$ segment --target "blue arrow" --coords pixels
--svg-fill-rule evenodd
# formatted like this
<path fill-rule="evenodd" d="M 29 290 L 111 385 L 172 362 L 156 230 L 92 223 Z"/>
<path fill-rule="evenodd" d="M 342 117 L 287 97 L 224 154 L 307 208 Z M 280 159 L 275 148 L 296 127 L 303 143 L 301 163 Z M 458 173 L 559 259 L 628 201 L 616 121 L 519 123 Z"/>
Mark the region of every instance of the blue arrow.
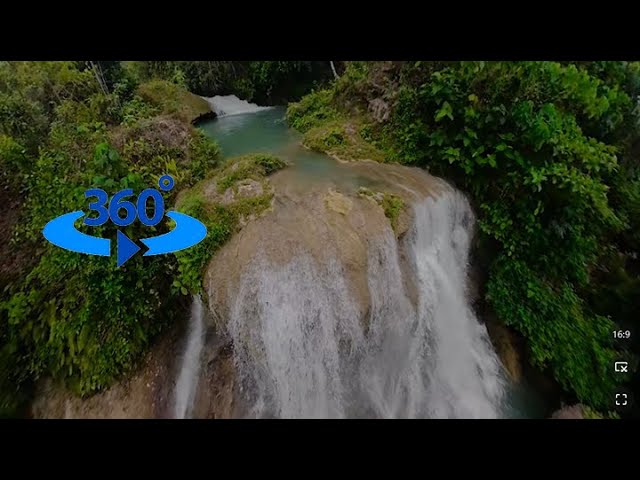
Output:
<path fill-rule="evenodd" d="M 88 254 L 103 256 L 110 256 L 110 240 L 108 239 L 87 235 L 77 230 L 74 225 L 75 221 L 85 214 L 81 211 L 75 211 L 60 216 L 47 223 L 43 230 L 43 235 L 48 241 L 57 246 L 74 252 Z"/>
<path fill-rule="evenodd" d="M 188 248 L 200 242 L 206 237 L 207 231 L 206 226 L 199 221 L 192 217 L 175 211 L 171 211 L 166 214 L 175 221 L 176 227 L 171 231 L 165 234 L 141 240 L 149 249 L 143 256 L 157 255 L 174 252 Z"/>
<path fill-rule="evenodd" d="M 117 266 L 119 267 L 123 264 L 140 250 L 140 247 L 132 241 L 124 234 L 119 230 L 117 232 Z"/>

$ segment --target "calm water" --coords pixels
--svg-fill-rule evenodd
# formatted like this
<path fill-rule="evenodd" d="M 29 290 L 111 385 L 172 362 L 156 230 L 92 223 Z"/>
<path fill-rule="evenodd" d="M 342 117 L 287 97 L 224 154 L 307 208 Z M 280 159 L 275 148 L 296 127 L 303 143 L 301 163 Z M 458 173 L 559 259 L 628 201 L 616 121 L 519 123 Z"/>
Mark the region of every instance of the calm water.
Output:
<path fill-rule="evenodd" d="M 292 129 L 288 128 L 284 116 L 286 111 L 282 106 L 251 113 L 227 116 L 203 122 L 199 125 L 205 133 L 218 142 L 225 158 L 260 152 L 274 154 L 290 163 L 300 182 L 316 179 L 331 180 L 337 186 L 351 191 L 361 186 L 373 188 L 381 184 L 359 174 L 349 167 L 322 153 L 314 152 L 301 146 L 302 135 Z"/>
<path fill-rule="evenodd" d="M 296 174 L 295 181 L 306 182 L 316 179 L 330 180 L 337 186 L 350 190 L 356 190 L 361 186 L 375 188 L 377 183 L 359 175 L 350 168 L 324 154 L 309 151 L 300 145 L 301 135 L 287 127 L 284 117 L 285 111 L 281 106 L 251 113 L 226 116 L 203 122 L 199 126 L 208 135 L 218 142 L 225 158 L 233 157 L 255 152 L 271 153 L 278 156 L 291 164 L 290 170 Z M 518 418 L 543 418 L 547 413 L 548 408 L 541 397 L 524 383 L 519 385 L 508 385 L 507 390 L 508 403 L 505 413 L 507 417 Z"/>

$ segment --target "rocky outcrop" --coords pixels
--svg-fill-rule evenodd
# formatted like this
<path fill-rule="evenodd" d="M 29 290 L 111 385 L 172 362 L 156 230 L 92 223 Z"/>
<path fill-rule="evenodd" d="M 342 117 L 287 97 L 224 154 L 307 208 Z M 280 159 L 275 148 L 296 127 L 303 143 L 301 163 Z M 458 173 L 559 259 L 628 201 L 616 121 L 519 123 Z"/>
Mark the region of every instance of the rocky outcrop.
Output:
<path fill-rule="evenodd" d="M 162 337 L 151 349 L 134 373 L 104 391 L 83 399 L 75 395 L 63 386 L 47 378 L 37 385 L 31 409 L 31 416 L 35 418 L 68 419 L 80 418 L 91 419 L 163 419 L 174 418 L 176 380 L 184 353 L 186 336 L 186 322 L 182 322 Z M 209 329 L 203 349 L 202 364 L 192 414 L 195 418 L 229 418 L 235 416 L 235 383 L 232 352 L 232 346 Z"/>
<path fill-rule="evenodd" d="M 381 123 L 386 122 L 389 118 L 391 111 L 389 103 L 385 101 L 381 98 L 377 98 L 370 101 L 368 105 L 368 110 L 372 117 L 376 122 Z"/>
<path fill-rule="evenodd" d="M 80 398 L 59 384 L 47 379 L 38 384 L 31 409 L 31 415 L 36 418 L 70 419 L 75 418 L 102 419 L 172 418 L 173 394 L 177 370 L 182 349 L 184 326 L 180 325 L 162 337 L 159 341 L 148 353 L 137 370 L 128 378 L 115 384 L 107 390 L 86 398 Z"/>
<path fill-rule="evenodd" d="M 555 412 L 551 415 L 551 419 L 584 419 L 584 407 L 580 404 L 569 406 L 565 406 Z"/>
<path fill-rule="evenodd" d="M 136 93 L 141 96 L 144 100 L 154 105 L 161 110 L 162 113 L 172 116 L 184 122 L 192 123 L 205 118 L 210 118 L 212 114 L 209 103 L 202 97 L 195 95 L 180 87 L 167 81 L 155 79 L 144 83 L 139 86 Z"/>
<path fill-rule="evenodd" d="M 296 181 L 295 172 L 283 170 L 269 179 L 275 190 L 274 209 L 247 225 L 220 250 L 211 261 L 206 271 L 204 284 L 208 294 L 208 301 L 218 327 L 223 331 L 229 314 L 230 302 L 238 288 L 242 274 L 257 257 L 283 265 L 297 254 L 308 254 L 320 265 L 335 260 L 344 267 L 347 287 L 358 305 L 361 321 L 366 322 L 371 303 L 367 281 L 367 251 L 370 240 L 381 237 L 384 231 L 391 230 L 390 222 L 379 204 L 353 192 L 336 189 L 332 182 L 315 181 L 311 183 Z M 353 170 L 355 174 L 365 176 L 381 189 L 399 196 L 409 205 L 419 197 L 437 193 L 441 183 L 422 170 L 395 165 L 387 165 L 374 162 L 359 162 L 343 166 Z M 410 223 L 409 218 L 402 217 L 403 234 Z M 408 210 L 402 214 L 409 217 Z"/>
<path fill-rule="evenodd" d="M 522 349 L 516 336 L 513 331 L 501 323 L 492 314 L 485 319 L 485 323 L 492 342 L 497 353 L 512 381 L 521 382 L 523 375 L 522 361 L 520 353 Z"/>
<path fill-rule="evenodd" d="M 190 134 L 190 126 L 179 120 L 168 116 L 156 116 L 151 118 L 142 119 L 134 126 L 127 128 L 118 128 L 113 130 L 111 140 L 114 146 L 120 151 L 122 151 L 126 143 L 132 141 L 141 141 L 153 145 L 161 145 L 166 148 L 183 148 Z"/>
<path fill-rule="evenodd" d="M 361 195 L 357 188 L 349 188 L 334 179 L 302 179 L 294 169 L 284 169 L 261 181 L 250 178 L 240 179 L 224 190 L 219 177 L 206 180 L 199 186 L 204 202 L 222 203 L 254 198 L 273 192 L 270 208 L 248 219 L 241 228 L 213 257 L 206 269 L 204 284 L 210 319 L 201 360 L 201 370 L 191 414 L 197 418 L 226 418 L 244 416 L 246 412 L 241 404 L 242 379 L 238 375 L 234 347 L 227 332 L 227 321 L 243 276 L 255 261 L 265 260 L 273 264 L 285 265 L 297 256 L 303 256 L 320 265 L 333 262 L 341 267 L 345 280 L 344 285 L 354 302 L 356 315 L 365 332 L 369 328 L 370 314 L 377 299 L 371 299 L 368 270 L 379 266 L 368 263 L 384 261 L 369 254 L 372 241 L 393 235 L 401 239 L 413 222 L 411 208 L 402 209 L 395 231 L 380 201 L 387 195 L 397 196 L 408 206 L 426 196 L 437 196 L 445 185 L 422 170 L 398 165 L 372 162 L 342 163 L 343 177 L 366 178 L 372 195 Z M 142 365 L 131 377 L 94 396 L 83 400 L 48 381 L 39 385 L 32 416 L 44 418 L 172 418 L 175 385 L 184 345 L 184 325 L 167 335 L 150 351 Z M 509 373 L 516 379 L 520 375 L 518 355 L 503 346 L 497 348 Z M 416 285 L 410 284 L 415 275 L 403 274 L 404 289 L 410 302 L 417 303 Z M 406 274 L 412 266 L 404 251 L 400 250 L 399 266 Z M 225 173 L 239 173 L 240 169 L 229 166 Z"/>

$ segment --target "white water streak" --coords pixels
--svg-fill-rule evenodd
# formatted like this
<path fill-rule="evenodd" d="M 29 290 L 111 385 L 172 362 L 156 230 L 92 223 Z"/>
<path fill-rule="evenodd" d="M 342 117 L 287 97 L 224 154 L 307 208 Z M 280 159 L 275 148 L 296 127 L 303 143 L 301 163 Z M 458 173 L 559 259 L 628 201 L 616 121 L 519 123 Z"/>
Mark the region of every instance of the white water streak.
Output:
<path fill-rule="evenodd" d="M 209 104 L 211 109 L 215 112 L 218 117 L 228 116 L 248 113 L 252 113 L 273 108 L 274 107 L 260 106 L 240 99 L 234 95 L 229 95 L 225 96 L 203 97 Z"/>
<path fill-rule="evenodd" d="M 191 309 L 187 342 L 175 390 L 174 411 L 175 418 L 187 418 L 191 413 L 197 388 L 200 369 L 200 358 L 204 342 L 205 332 L 203 316 L 203 307 L 200 297 L 194 296 Z"/>

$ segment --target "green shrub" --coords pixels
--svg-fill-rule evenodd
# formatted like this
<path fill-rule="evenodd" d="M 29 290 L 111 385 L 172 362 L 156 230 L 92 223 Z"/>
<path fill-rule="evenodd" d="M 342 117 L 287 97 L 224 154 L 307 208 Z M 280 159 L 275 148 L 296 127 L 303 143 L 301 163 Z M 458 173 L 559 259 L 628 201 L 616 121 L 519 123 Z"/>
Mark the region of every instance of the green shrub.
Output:
<path fill-rule="evenodd" d="M 101 93 L 93 73 L 69 62 L 0 63 L 0 132 L 15 132 L 17 137 L 0 133 L 0 161 L 2 165 L 2 179 L 21 187 L 25 198 L 20 226 L 12 233 L 21 255 L 33 259 L 22 277 L 12 281 L 0 293 L 0 416 L 20 415 L 29 395 L 31 383 L 42 376 L 52 376 L 79 394 L 87 395 L 104 388 L 134 367 L 156 336 L 174 319 L 180 304 L 172 286 L 178 267 L 175 256 L 134 256 L 123 267 L 116 267 L 116 259 L 82 255 L 53 246 L 42 238 L 42 229 L 47 222 L 65 212 L 87 209 L 86 188 L 102 188 L 110 195 L 124 188 L 132 188 L 136 196 L 144 189 L 157 187 L 158 176 L 168 172 L 177 180 L 174 190 L 164 194 L 166 209 L 170 209 L 177 192 L 202 178 L 217 165 L 219 154 L 218 146 L 184 122 L 190 119 L 180 107 L 181 100 L 194 97 L 175 86 L 157 85 L 143 88 L 155 105 L 141 97 L 130 97 L 132 84 L 114 83 L 111 95 Z M 167 221 L 150 228 L 135 222 L 121 230 L 134 240 L 169 231 Z M 181 137 L 177 139 L 168 132 L 146 136 L 145 125 L 166 125 L 167 117 L 145 120 L 156 113 L 173 113 L 178 117 L 169 124 Z M 100 227 L 77 226 L 83 232 L 115 240 L 116 228 L 108 223 Z M 2 100 L 8 98 L 21 108 L 2 110 Z M 38 128 L 24 129 L 30 123 Z M 187 105 L 187 113 L 194 111 Z"/>
<path fill-rule="evenodd" d="M 129 167 L 123 164 L 117 153 L 106 144 L 98 144 L 92 161 L 84 172 L 68 170 L 69 157 L 59 152 L 44 153 L 37 161 L 38 176 L 30 182 L 27 222 L 23 230 L 26 239 L 34 243 L 39 253 L 36 265 L 21 283 L 12 286 L 12 295 L 2 306 L 7 315 L 10 337 L 20 349 L 29 353 L 28 369 L 31 375 L 51 374 L 66 381 L 77 393 L 85 394 L 104 388 L 124 371 L 130 369 L 154 337 L 167 323 L 172 307 L 167 270 L 172 270 L 172 257 L 134 257 L 123 267 L 118 268 L 114 258 L 84 256 L 58 248 L 40 240 L 42 225 L 62 212 L 86 208 L 84 190 L 89 186 L 104 188 L 110 195 L 123 188 L 132 188 L 136 194 L 150 186 L 139 174 L 127 173 Z M 91 234 L 115 240 L 116 227 L 107 223 L 104 227 L 91 228 Z M 150 232 L 137 222 L 123 230 L 131 238 L 142 238 Z M 153 229 L 160 232 L 167 227 L 158 226 Z M 98 171 L 107 174 L 95 176 Z M 49 197 L 50 190 L 57 193 Z"/>
<path fill-rule="evenodd" d="M 6 186 L 14 191 L 19 189 L 22 183 L 23 177 L 28 172 L 28 160 L 25 149 L 12 138 L 8 136 L 0 134 L 0 188 Z"/>
<path fill-rule="evenodd" d="M 338 112 L 332 105 L 333 95 L 332 90 L 326 89 L 313 92 L 302 98 L 299 102 L 289 104 L 286 116 L 289 125 L 303 133 L 314 127 L 319 125 L 326 121 L 338 118 Z"/>

